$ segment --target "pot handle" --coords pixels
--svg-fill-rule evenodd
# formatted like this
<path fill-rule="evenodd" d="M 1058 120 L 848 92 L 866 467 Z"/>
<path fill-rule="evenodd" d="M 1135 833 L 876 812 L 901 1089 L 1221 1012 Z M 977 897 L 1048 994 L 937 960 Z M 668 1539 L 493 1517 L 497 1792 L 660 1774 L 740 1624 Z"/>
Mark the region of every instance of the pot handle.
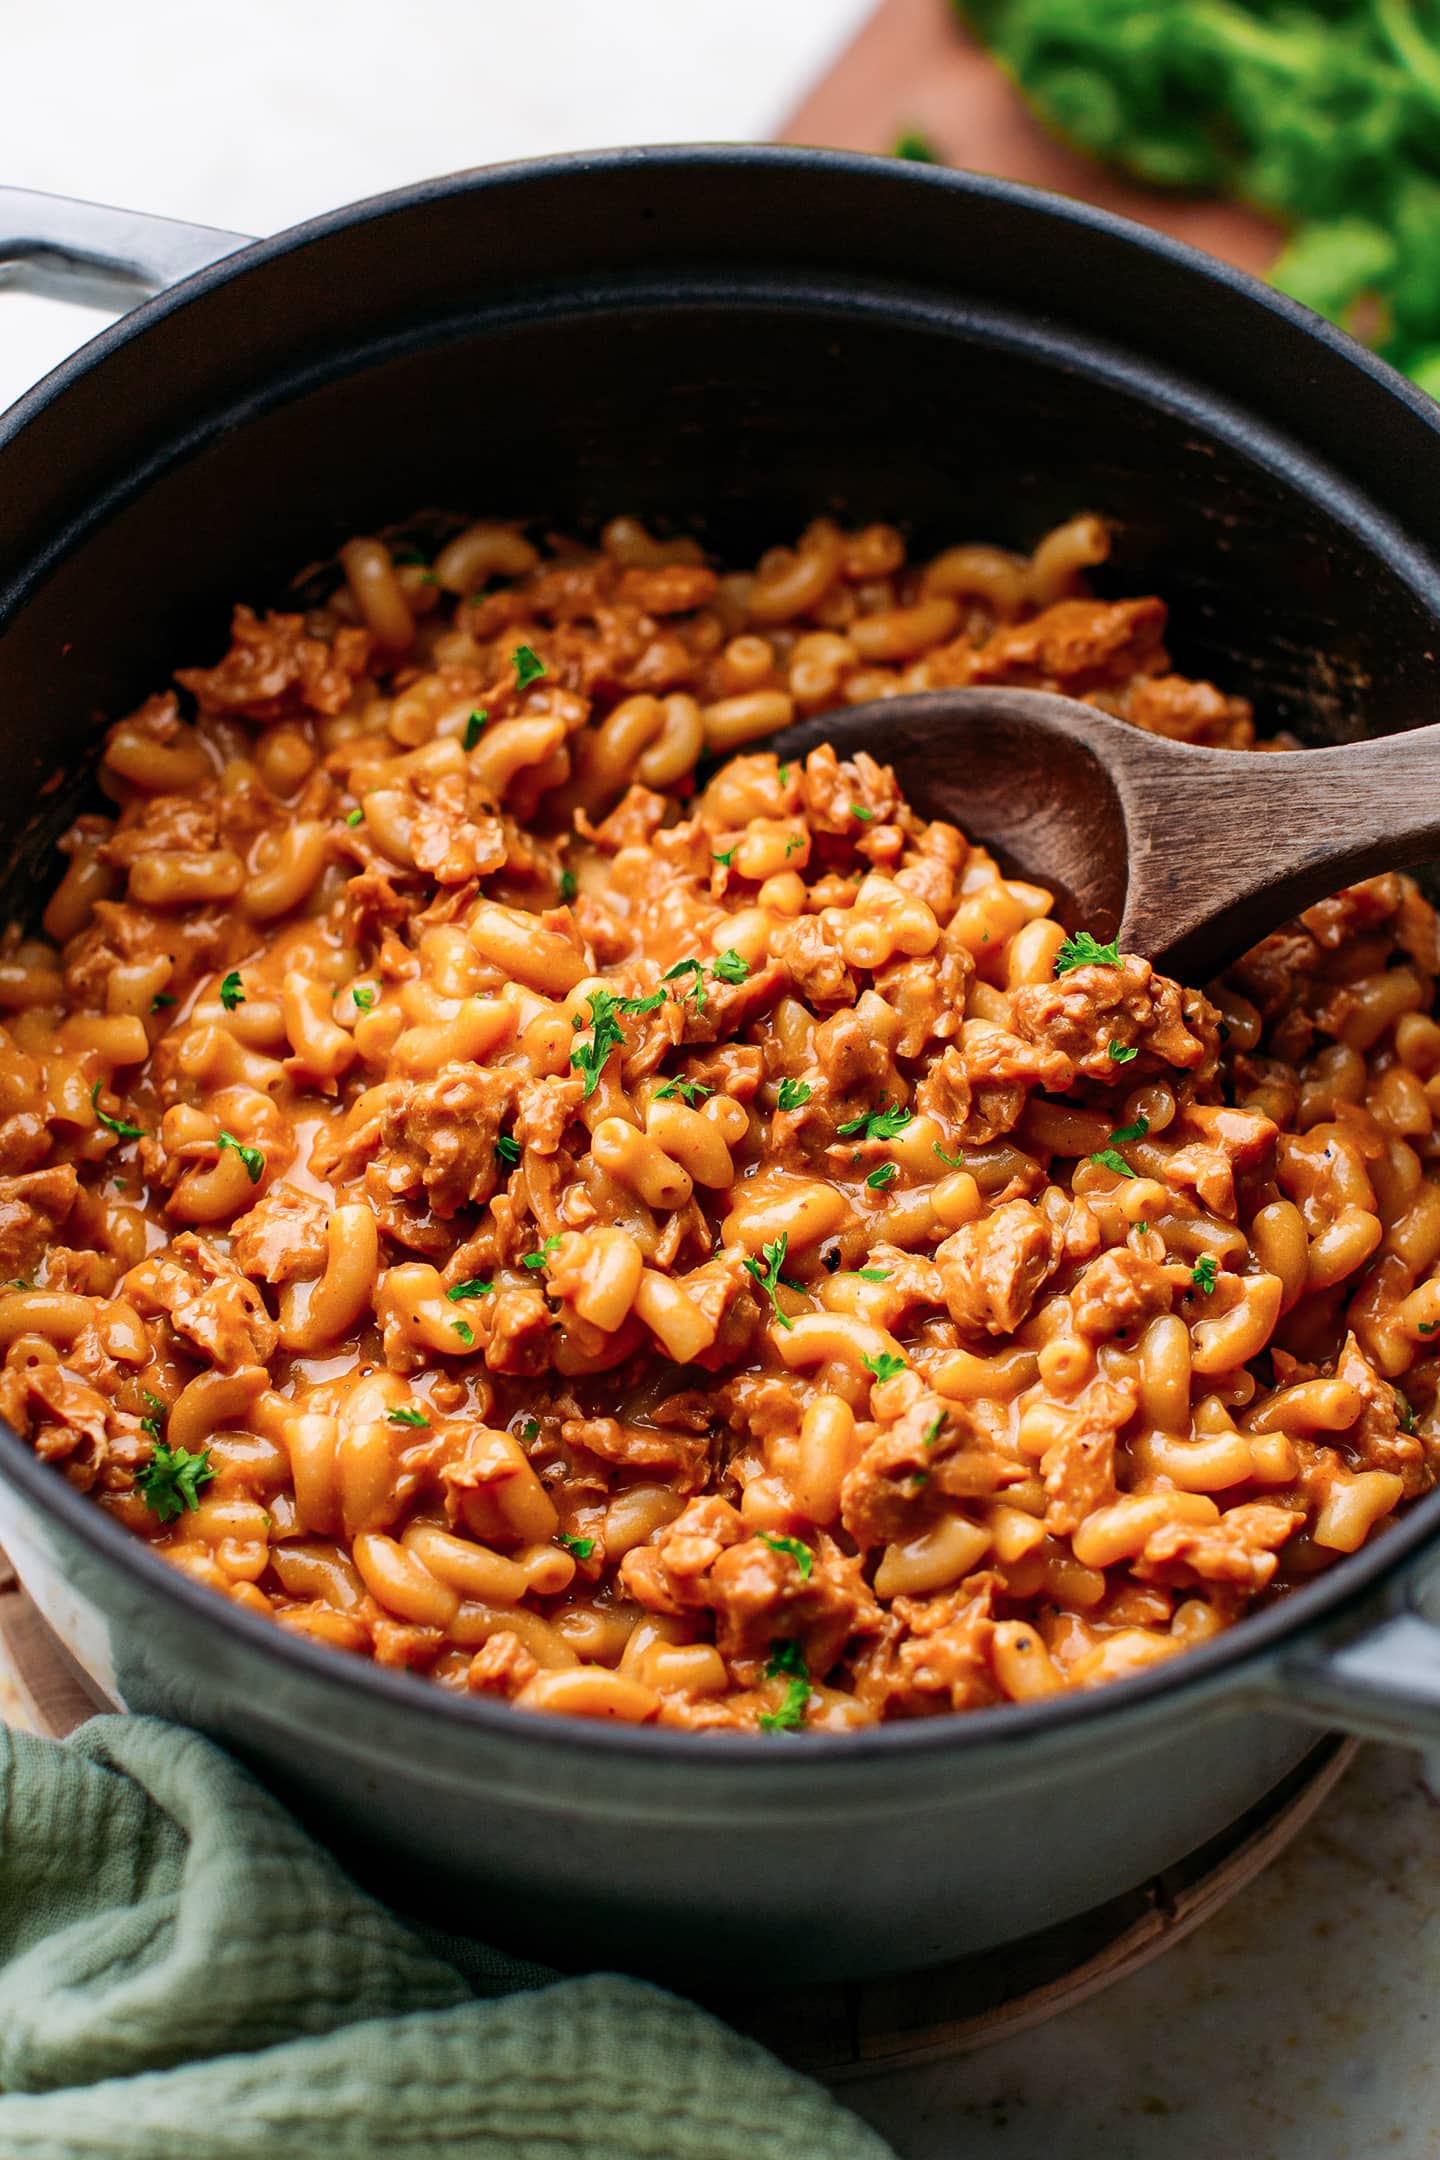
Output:
<path fill-rule="evenodd" d="M 0 186 L 0 285 L 11 283 L 60 299 L 119 312 L 250 244 L 247 236 L 33 191 Z"/>
<path fill-rule="evenodd" d="M 1414 1576 L 1410 1577 L 1399 1606 L 1343 1641 L 1308 1643 L 1280 1659 L 1268 1677 L 1267 1696 L 1280 1708 L 1332 1730 L 1338 1727 L 1361 1736 L 1431 1750 L 1440 1750 L 1440 1626 L 1422 1611 Z"/>

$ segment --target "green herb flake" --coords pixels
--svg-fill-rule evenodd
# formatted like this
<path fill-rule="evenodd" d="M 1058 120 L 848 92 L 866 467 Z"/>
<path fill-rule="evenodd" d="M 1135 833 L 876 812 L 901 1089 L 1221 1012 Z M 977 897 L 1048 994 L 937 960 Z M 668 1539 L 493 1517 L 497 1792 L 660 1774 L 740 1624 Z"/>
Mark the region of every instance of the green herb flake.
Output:
<path fill-rule="evenodd" d="M 346 814 L 345 823 L 352 829 L 359 827 L 363 821 L 364 813 L 362 808 L 356 807 Z"/>
<path fill-rule="evenodd" d="M 578 880 L 573 870 L 566 868 L 561 871 L 559 885 L 561 899 L 567 903 L 573 902 L 578 893 Z"/>
<path fill-rule="evenodd" d="M 473 1328 L 467 1321 L 460 1319 L 450 1323 L 466 1348 L 472 1348 L 475 1340 Z"/>
<path fill-rule="evenodd" d="M 791 768 L 787 761 L 778 765 L 777 774 L 779 785 L 787 785 Z"/>
<path fill-rule="evenodd" d="M 595 1548 L 595 1538 L 590 1536 L 579 1537 L 559 1532 L 556 1541 L 570 1552 L 576 1559 L 585 1560 L 591 1556 Z"/>
<path fill-rule="evenodd" d="M 1440 1322 L 1434 1322 L 1432 1323 L 1419 1323 L 1418 1332 L 1423 1336 L 1428 1336 L 1434 1333 L 1439 1326 L 1440 1328 Z"/>
<path fill-rule="evenodd" d="M 941 1411 L 936 1413 L 924 1434 L 924 1443 L 927 1449 L 933 1447 L 941 1437 L 945 1421 L 945 1413 Z"/>
<path fill-rule="evenodd" d="M 1402 1429 L 1408 1434 L 1415 1432 L 1417 1422 L 1414 1408 L 1400 1389 L 1396 1386 L 1393 1390 Z"/>
<path fill-rule="evenodd" d="M 374 1006 L 376 995 L 375 987 L 367 984 L 352 986 L 351 994 L 354 1004 L 361 1012 L 369 1012 Z"/>
<path fill-rule="evenodd" d="M 796 1538 L 759 1532 L 760 1541 L 778 1553 L 787 1554 L 794 1560 L 803 1580 L 808 1580 L 813 1572 L 814 1556 L 810 1548 Z"/>
<path fill-rule="evenodd" d="M 265 1161 L 263 1151 L 258 1147 L 245 1145 L 227 1131 L 222 1130 L 219 1135 L 218 1145 L 222 1153 L 228 1149 L 234 1151 L 240 1158 L 252 1185 L 257 1184 L 264 1173 Z"/>
<path fill-rule="evenodd" d="M 837 1134 L 847 1137 L 863 1131 L 865 1137 L 871 1140 L 884 1142 L 898 1137 L 912 1121 L 913 1111 L 884 1102 L 879 1111 L 860 1115 L 837 1126 Z"/>
<path fill-rule="evenodd" d="M 882 1352 L 873 1358 L 868 1355 L 862 1358 L 862 1365 L 873 1377 L 877 1384 L 883 1384 L 906 1370 L 905 1358 L 888 1353 Z"/>
<path fill-rule="evenodd" d="M 811 1686 L 807 1662 L 799 1642 L 786 1640 L 773 1642 L 765 1673 L 767 1679 L 785 1679 L 787 1683 L 785 1694 L 780 1706 L 775 1712 L 762 1712 L 758 1719 L 759 1729 L 769 1732 L 800 1729 L 805 1723 Z"/>
<path fill-rule="evenodd" d="M 733 864 L 733 859 L 739 845 L 737 841 L 727 852 L 712 852 L 711 861 L 728 868 Z"/>
<path fill-rule="evenodd" d="M 599 988 L 588 997 L 590 1036 L 588 1042 L 577 1043 L 571 1054 L 569 1065 L 585 1077 L 583 1100 L 588 1101 L 598 1085 L 605 1065 L 612 1050 L 624 1044 L 625 1037 L 617 1016 L 619 1002 L 611 992 Z M 577 1014 L 572 1025 L 583 1031 L 587 1022 Z"/>
<path fill-rule="evenodd" d="M 1192 1271 L 1192 1284 L 1194 1289 L 1207 1296 L 1211 1295 L 1215 1289 L 1217 1273 L 1217 1261 L 1213 1256 L 1205 1255 L 1197 1260 Z"/>
<path fill-rule="evenodd" d="M 1125 1064 L 1138 1057 L 1138 1046 L 1125 1046 L 1113 1038 L 1107 1045 L 1107 1056 L 1114 1064 Z"/>
<path fill-rule="evenodd" d="M 811 1085 L 785 1076 L 779 1086 L 777 1106 L 780 1111 L 786 1113 L 799 1109 L 811 1100 L 813 1091 Z"/>
<path fill-rule="evenodd" d="M 1137 1175 L 1115 1148 L 1106 1148 L 1091 1154 L 1090 1161 L 1098 1166 L 1104 1167 L 1125 1178 L 1133 1178 Z"/>
<path fill-rule="evenodd" d="M 467 719 L 463 736 L 463 748 L 467 753 L 476 746 L 488 721 L 488 709 L 481 708 L 471 711 Z"/>
<path fill-rule="evenodd" d="M 220 986 L 219 994 L 222 1005 L 227 1012 L 232 1012 L 246 1000 L 239 971 L 231 971 L 224 979 Z"/>
<path fill-rule="evenodd" d="M 788 1233 L 782 1232 L 778 1237 L 762 1246 L 761 1257 L 746 1256 L 742 1264 L 770 1299 L 776 1320 L 786 1330 L 793 1328 L 793 1322 L 779 1306 L 777 1292 L 779 1285 L 786 1280 L 781 1273 L 786 1260 L 788 1245 Z"/>
<path fill-rule="evenodd" d="M 162 1523 L 177 1519 L 187 1510 L 199 1510 L 199 1488 L 213 1479 L 215 1472 L 209 1465 L 209 1447 L 194 1455 L 184 1448 L 172 1451 L 165 1442 L 156 1437 L 150 1461 L 136 1475 L 135 1486 L 145 1503 Z"/>
<path fill-rule="evenodd" d="M 1134 1226 L 1138 1233 L 1142 1235 L 1148 1234 L 1150 1227 L 1148 1220 L 1141 1219 Z"/>
<path fill-rule="evenodd" d="M 934 165 L 943 164 L 943 160 L 928 139 L 918 131 L 906 130 L 898 137 L 891 154 L 900 160 Z"/>
<path fill-rule="evenodd" d="M 876 817 L 877 813 L 872 809 L 864 806 L 851 804 L 850 808 L 852 815 L 858 820 L 865 822 L 872 822 Z"/>
<path fill-rule="evenodd" d="M 714 1093 L 713 1087 L 706 1083 L 675 1077 L 655 1090 L 655 1100 L 672 1101 L 679 1097 L 687 1106 L 694 1107 L 697 1099 Z"/>
<path fill-rule="evenodd" d="M 175 995 L 159 991 L 153 998 L 150 1010 L 152 1014 L 157 1013 L 165 1008 L 174 1006 L 179 1002 Z"/>
<path fill-rule="evenodd" d="M 114 1118 L 99 1108 L 98 1097 L 103 1083 L 97 1080 L 92 1088 L 90 1100 L 99 1124 L 121 1139 L 132 1139 L 144 1136 L 144 1129 L 120 1119 Z"/>
<path fill-rule="evenodd" d="M 521 643 L 511 657 L 516 673 L 517 692 L 524 692 L 531 683 L 546 674 L 545 664 L 528 644 Z"/>
<path fill-rule="evenodd" d="M 784 858 L 787 863 L 793 853 L 798 850 L 802 843 L 801 837 L 793 835 L 788 837 L 785 844 Z"/>
<path fill-rule="evenodd" d="M 414 1408 L 402 1407 L 387 1411 L 387 1421 L 398 1426 L 429 1429 L 430 1421 L 424 1413 Z"/>
<path fill-rule="evenodd" d="M 512 1135 L 501 1135 L 496 1139 L 494 1151 L 496 1158 L 499 1162 L 512 1167 L 519 1163 L 521 1151 L 519 1142 Z"/>
<path fill-rule="evenodd" d="M 559 1245 L 561 1234 L 557 1233 L 546 1238 L 539 1249 L 523 1257 L 522 1265 L 531 1270 L 539 1270 L 545 1267 L 549 1257 Z"/>
<path fill-rule="evenodd" d="M 696 958 L 687 958 L 676 963 L 662 975 L 662 982 L 678 981 L 688 975 L 694 978 L 690 986 L 681 996 L 693 996 L 697 1014 L 703 1012 L 706 1001 L 706 992 L 704 987 L 702 962 Z"/>
<path fill-rule="evenodd" d="M 719 954 L 712 964 L 710 972 L 713 978 L 729 985 L 736 986 L 745 982 L 750 974 L 750 965 L 732 947 Z"/>
<path fill-rule="evenodd" d="M 907 1481 L 912 1488 L 918 1488 L 924 1485 L 928 1480 L 929 1472 L 922 1468 L 916 1468 L 909 1473 Z"/>
<path fill-rule="evenodd" d="M 522 1428 L 521 1437 L 528 1444 L 539 1438 L 540 1428 L 538 1420 L 532 1417 L 528 1419 Z"/>
<path fill-rule="evenodd" d="M 950 1170 L 959 1170 L 964 1164 L 964 1154 L 963 1150 L 951 1157 L 943 1148 L 938 1141 L 933 1144 L 933 1152 Z"/>
<path fill-rule="evenodd" d="M 471 1298 L 480 1298 L 493 1294 L 495 1287 L 494 1282 L 475 1278 L 471 1278 L 454 1285 L 447 1289 L 445 1293 L 447 1300 L 455 1302 Z"/>
<path fill-rule="evenodd" d="M 1110 1135 L 1111 1143 L 1122 1144 L 1142 1139 L 1146 1136 L 1149 1130 L 1149 1119 L 1141 1115 L 1130 1124 L 1116 1129 Z"/>
<path fill-rule="evenodd" d="M 1081 931 L 1065 940 L 1055 957 L 1054 972 L 1057 977 L 1080 967 L 1089 965 L 1120 966 L 1120 958 L 1117 942 L 1101 943 L 1089 931 Z"/>
<path fill-rule="evenodd" d="M 890 1279 L 890 1271 L 876 1268 L 862 1268 L 853 1271 L 859 1279 L 872 1283 L 881 1283 Z"/>
<path fill-rule="evenodd" d="M 865 1181 L 867 1188 L 875 1190 L 882 1190 L 895 1180 L 899 1173 L 898 1166 L 893 1162 L 886 1162 L 870 1172 Z"/>

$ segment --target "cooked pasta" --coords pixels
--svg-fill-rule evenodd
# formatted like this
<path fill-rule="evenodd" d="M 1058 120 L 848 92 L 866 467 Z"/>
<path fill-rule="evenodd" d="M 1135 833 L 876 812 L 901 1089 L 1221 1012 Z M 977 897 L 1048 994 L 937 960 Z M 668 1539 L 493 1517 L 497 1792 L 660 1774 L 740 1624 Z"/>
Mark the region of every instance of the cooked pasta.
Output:
<path fill-rule="evenodd" d="M 532 1709 L 701 1729 L 824 1730 L 1089 1689 L 1180 1653 L 1362 1544 L 1436 1478 L 1440 1236 L 1437 918 L 1408 878 L 1380 876 L 1316 906 L 1202 994 L 1052 917 L 1052 895 L 906 803 L 878 759 L 778 761 L 764 739 L 794 716 L 961 682 L 1052 686 L 1168 736 L 1249 749 L 1250 707 L 1168 667 L 1163 602 L 1090 596 L 1107 531 L 1088 515 L 1045 535 L 1030 557 L 969 543 L 912 564 L 898 529 L 817 523 L 748 572 L 718 575 L 697 546 L 616 517 L 591 551 L 491 522 L 429 533 L 429 547 L 361 536 L 295 613 L 236 614 L 229 652 L 111 727 L 100 779 L 114 812 L 77 819 L 41 932 L 13 926 L 0 949 L 0 1411 L 61 1474 L 203 1585 L 322 1643 Z"/>

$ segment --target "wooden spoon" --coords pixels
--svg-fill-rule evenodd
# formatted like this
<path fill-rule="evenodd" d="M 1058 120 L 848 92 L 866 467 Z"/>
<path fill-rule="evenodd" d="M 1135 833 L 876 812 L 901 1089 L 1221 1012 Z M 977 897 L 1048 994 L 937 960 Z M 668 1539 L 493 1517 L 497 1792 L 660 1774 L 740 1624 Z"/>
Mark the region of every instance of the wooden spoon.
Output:
<path fill-rule="evenodd" d="M 1044 692 L 1005 688 L 963 688 L 922 693 L 818 715 L 783 730 L 769 743 L 783 761 L 829 740 L 843 759 L 863 750 L 894 769 L 901 789 L 922 815 L 942 816 L 997 853 L 1008 873 L 1030 877 L 1055 891 L 1060 921 L 1163 964 L 1167 972 L 1201 982 L 1298 911 L 1355 879 L 1440 857 L 1440 723 L 1337 747 L 1289 752 L 1240 753 L 1177 743 L 1131 726 L 1087 704 Z"/>

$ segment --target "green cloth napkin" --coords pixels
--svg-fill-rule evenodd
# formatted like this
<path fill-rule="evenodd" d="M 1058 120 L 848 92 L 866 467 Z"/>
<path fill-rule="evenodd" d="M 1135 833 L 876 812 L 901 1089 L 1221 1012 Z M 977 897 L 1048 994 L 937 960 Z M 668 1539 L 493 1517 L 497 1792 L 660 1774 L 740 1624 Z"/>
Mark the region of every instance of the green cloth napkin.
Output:
<path fill-rule="evenodd" d="M 250 2160 L 463 2160 L 894 2160 L 887 2145 L 814 2085 L 691 2005 L 650 1985 L 614 1975 L 566 1979 L 484 1952 L 467 1978 L 350 1882 L 243 1770 L 202 1738 L 151 1719 L 101 1717 L 64 1745 L 0 1729 L 0 2152 L 6 2160 Z"/>

